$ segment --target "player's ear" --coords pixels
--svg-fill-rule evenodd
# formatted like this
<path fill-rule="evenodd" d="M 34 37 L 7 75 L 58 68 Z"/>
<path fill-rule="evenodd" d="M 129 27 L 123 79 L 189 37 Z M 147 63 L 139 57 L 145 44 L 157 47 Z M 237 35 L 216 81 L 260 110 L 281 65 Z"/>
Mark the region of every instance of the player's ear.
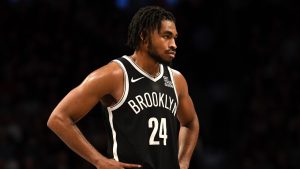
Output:
<path fill-rule="evenodd" d="M 141 44 L 143 44 L 147 45 L 149 41 L 149 36 L 148 38 L 149 34 L 148 36 L 147 32 L 143 31 L 142 33 L 141 31 L 139 38 L 140 36 L 140 40 Z"/>

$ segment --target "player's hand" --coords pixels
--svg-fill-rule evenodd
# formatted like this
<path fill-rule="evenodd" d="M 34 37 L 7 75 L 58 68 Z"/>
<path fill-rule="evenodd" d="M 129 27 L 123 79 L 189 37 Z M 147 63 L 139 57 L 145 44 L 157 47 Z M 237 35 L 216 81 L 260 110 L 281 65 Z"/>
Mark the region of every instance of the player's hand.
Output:
<path fill-rule="evenodd" d="M 133 164 L 120 162 L 113 159 L 108 159 L 103 162 L 101 162 L 101 165 L 100 162 L 97 166 L 96 165 L 97 169 L 120 169 L 139 168 L 143 167 L 139 164 Z"/>

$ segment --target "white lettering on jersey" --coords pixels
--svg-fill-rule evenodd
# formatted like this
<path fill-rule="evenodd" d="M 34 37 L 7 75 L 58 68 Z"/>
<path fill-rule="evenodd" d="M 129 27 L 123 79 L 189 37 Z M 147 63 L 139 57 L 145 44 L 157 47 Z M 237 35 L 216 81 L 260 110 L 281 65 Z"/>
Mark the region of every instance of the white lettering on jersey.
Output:
<path fill-rule="evenodd" d="M 137 114 L 141 111 L 147 108 L 153 107 L 160 107 L 164 108 L 168 110 L 175 116 L 177 108 L 177 105 L 173 98 L 167 95 L 168 94 L 153 92 L 150 95 L 150 93 L 147 92 L 142 95 L 138 95 L 134 97 L 135 98 L 130 100 L 129 99 L 128 104 L 135 113 Z"/>
<path fill-rule="evenodd" d="M 129 100 L 131 101 L 128 101 L 128 103 L 132 109 L 136 114 L 140 112 L 140 109 L 133 100 Z"/>

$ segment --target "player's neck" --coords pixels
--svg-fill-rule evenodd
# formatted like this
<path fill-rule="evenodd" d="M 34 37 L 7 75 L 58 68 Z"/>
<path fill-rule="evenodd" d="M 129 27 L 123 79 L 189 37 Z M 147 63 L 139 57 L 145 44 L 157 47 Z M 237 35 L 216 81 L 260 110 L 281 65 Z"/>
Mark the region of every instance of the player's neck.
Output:
<path fill-rule="evenodd" d="M 146 72 L 154 77 L 156 77 L 159 73 L 160 69 L 159 65 L 161 65 L 148 55 L 142 52 L 137 52 L 137 51 L 132 55 L 130 57 L 136 65 L 137 65 Z"/>

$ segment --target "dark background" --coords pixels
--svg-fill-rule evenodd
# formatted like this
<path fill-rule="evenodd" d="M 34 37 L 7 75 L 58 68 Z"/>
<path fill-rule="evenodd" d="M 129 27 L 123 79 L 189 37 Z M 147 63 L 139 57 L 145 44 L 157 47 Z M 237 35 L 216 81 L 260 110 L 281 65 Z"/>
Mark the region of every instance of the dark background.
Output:
<path fill-rule="evenodd" d="M 0 169 L 88 169 L 94 167 L 70 151 L 46 125 L 47 120 L 52 110 L 67 92 L 80 83 L 90 72 L 116 58 L 131 53 L 125 45 L 127 34 L 127 27 L 134 12 L 140 7 L 147 4 L 160 5 L 172 11 L 177 19 L 177 28 L 179 33 L 178 46 L 178 53 L 173 66 L 185 75 L 200 121 L 200 137 L 191 164 L 191 169 L 300 169 L 300 106 L 299 101 L 300 57 L 300 7 L 299 0 L 172 0 L 149 1 L 125 0 L 112 1 L 72 0 L 0 0 L 0 7 L 0 165 Z M 89 114 L 78 123 L 82 131 L 100 152 L 105 153 L 104 129 L 102 121 L 103 113 L 101 105 L 97 105 Z"/>

